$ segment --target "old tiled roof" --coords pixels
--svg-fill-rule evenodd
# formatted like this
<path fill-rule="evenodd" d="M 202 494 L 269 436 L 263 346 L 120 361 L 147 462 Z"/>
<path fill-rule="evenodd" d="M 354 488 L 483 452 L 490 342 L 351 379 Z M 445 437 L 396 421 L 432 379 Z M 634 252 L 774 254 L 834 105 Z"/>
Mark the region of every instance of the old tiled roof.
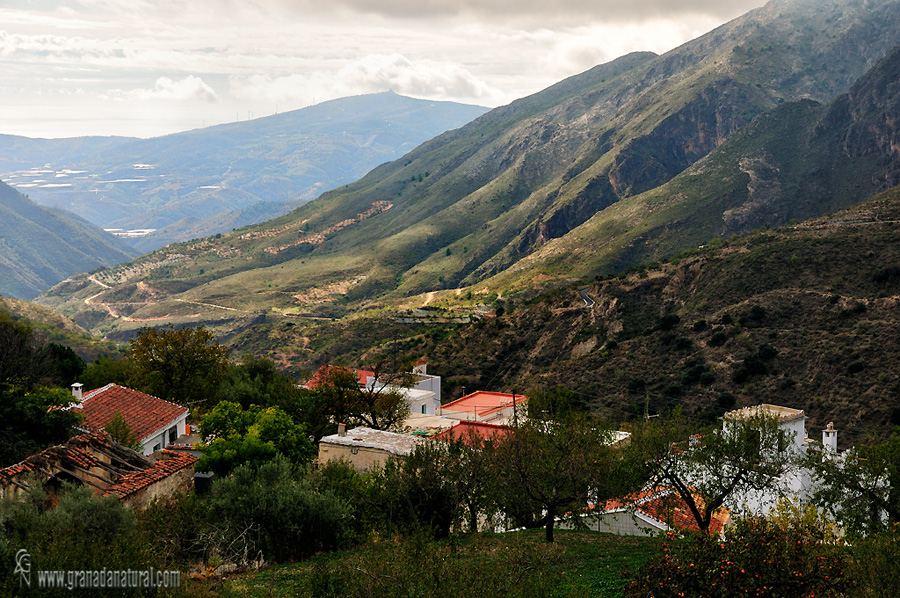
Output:
<path fill-rule="evenodd" d="M 116 413 L 120 412 L 132 433 L 142 442 L 189 413 L 187 408 L 144 393 L 114 384 L 110 384 L 85 394 L 80 405 L 73 407 L 85 415 L 83 425 L 90 430 L 98 430 L 103 428 L 112 420 Z"/>
<path fill-rule="evenodd" d="M 519 405 L 529 399 L 526 395 L 483 391 L 477 391 L 456 400 L 446 404 L 441 407 L 442 412 L 448 411 L 472 413 L 483 416 L 508 407 L 513 405 L 513 397 L 515 397 L 515 404 Z"/>
<path fill-rule="evenodd" d="M 110 469 L 110 465 L 96 458 L 97 453 L 105 454 L 119 466 L 124 466 L 133 469 L 150 465 L 150 461 L 138 454 L 118 446 L 113 443 L 107 433 L 98 431 L 74 437 L 65 444 L 51 447 L 30 456 L 21 462 L 0 470 L 0 485 L 20 485 L 20 475 L 31 473 L 44 473 L 49 476 L 55 475 L 54 467 L 68 469 L 78 468 L 89 470 L 95 468 Z"/>
<path fill-rule="evenodd" d="M 147 469 L 122 476 L 118 482 L 107 489 L 105 495 L 110 496 L 114 495 L 120 498 L 124 498 L 181 470 L 194 464 L 199 458 L 185 452 L 164 450 L 162 458 L 151 467 Z"/>

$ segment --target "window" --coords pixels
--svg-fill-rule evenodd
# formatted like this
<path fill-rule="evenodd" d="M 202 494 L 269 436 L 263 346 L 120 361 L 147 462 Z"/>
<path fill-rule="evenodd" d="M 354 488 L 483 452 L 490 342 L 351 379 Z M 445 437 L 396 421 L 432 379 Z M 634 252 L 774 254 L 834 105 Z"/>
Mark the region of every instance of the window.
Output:
<path fill-rule="evenodd" d="M 169 437 L 169 444 L 174 443 L 177 438 L 177 426 L 173 426 L 173 427 L 169 429 L 168 433 Z"/>
<path fill-rule="evenodd" d="M 426 405 L 423 404 L 421 408 L 421 413 L 423 414 L 427 414 L 427 409 Z"/>
<path fill-rule="evenodd" d="M 153 448 L 153 452 L 157 451 L 161 449 L 161 445 L 158 443 L 156 444 L 155 444 Z"/>

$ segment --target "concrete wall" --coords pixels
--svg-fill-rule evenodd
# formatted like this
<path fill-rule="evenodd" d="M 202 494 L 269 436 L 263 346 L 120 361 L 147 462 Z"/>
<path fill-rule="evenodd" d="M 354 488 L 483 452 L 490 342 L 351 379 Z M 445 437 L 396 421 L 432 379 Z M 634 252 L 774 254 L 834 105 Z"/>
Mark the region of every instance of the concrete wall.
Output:
<path fill-rule="evenodd" d="M 584 516 L 581 521 L 587 526 L 589 530 L 626 536 L 632 536 L 651 537 L 656 536 L 666 529 L 641 519 L 629 511 L 616 511 L 595 515 Z M 575 525 L 569 521 L 564 521 L 559 524 L 559 529 L 575 529 Z"/>
<path fill-rule="evenodd" d="M 147 507 L 156 498 L 164 499 L 169 497 L 179 491 L 188 491 L 193 488 L 194 466 L 191 465 L 161 480 L 127 496 L 123 500 L 124 504 L 136 510 L 141 510 Z"/>
<path fill-rule="evenodd" d="M 320 442 L 319 447 L 319 453 L 318 457 L 320 465 L 332 460 L 344 460 L 348 462 L 358 471 L 362 473 L 383 465 L 388 458 L 397 456 L 383 450 L 364 447 L 354 447 Z"/>

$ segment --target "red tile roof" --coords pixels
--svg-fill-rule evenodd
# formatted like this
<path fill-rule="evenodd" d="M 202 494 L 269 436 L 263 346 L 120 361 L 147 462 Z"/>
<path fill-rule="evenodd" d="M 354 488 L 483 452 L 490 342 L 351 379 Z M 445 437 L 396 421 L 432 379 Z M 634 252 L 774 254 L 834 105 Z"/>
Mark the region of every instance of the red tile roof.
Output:
<path fill-rule="evenodd" d="M 513 397 L 515 397 L 515 404 L 518 405 L 528 400 L 527 396 L 519 394 L 515 394 L 483 391 L 477 391 L 456 400 L 446 404 L 441 407 L 442 411 L 450 411 L 472 413 L 482 416 L 490 414 L 510 406 L 513 404 Z"/>
<path fill-rule="evenodd" d="M 187 467 L 193 466 L 199 459 L 189 453 L 164 450 L 162 458 L 151 467 L 145 470 L 123 475 L 118 482 L 107 489 L 104 495 L 109 496 L 115 495 L 120 498 L 124 498 L 173 474 Z"/>
<path fill-rule="evenodd" d="M 147 458 L 114 444 L 106 432 L 98 431 L 73 437 L 65 444 L 51 447 L 28 457 L 20 463 L 0 469 L 0 485 L 10 485 L 15 483 L 22 474 L 43 472 L 51 477 L 55 473 L 54 468 L 69 468 L 73 466 L 87 470 L 97 467 L 104 470 L 108 469 L 108 465 L 97 458 L 97 454 L 114 455 L 129 467 L 135 469 L 149 465 Z"/>
<path fill-rule="evenodd" d="M 321 367 L 305 385 L 306 388 L 312 389 L 316 388 L 327 381 L 329 375 L 332 370 L 345 371 L 353 371 L 357 377 L 361 387 L 365 386 L 367 382 L 367 378 L 375 375 L 374 371 L 362 370 L 350 370 L 341 366 L 336 366 L 326 365 Z"/>
<path fill-rule="evenodd" d="M 468 421 L 460 421 L 458 424 L 447 429 L 433 437 L 436 440 L 448 441 L 461 439 L 469 445 L 476 438 L 484 440 L 507 436 L 513 430 L 508 426 L 480 422 Z"/>
<path fill-rule="evenodd" d="M 604 510 L 608 512 L 626 508 L 631 508 L 661 523 L 673 528 L 701 531 L 685 500 L 677 493 L 669 488 L 657 489 L 647 490 L 625 498 L 609 501 L 604 506 Z M 720 534 L 730 519 L 730 512 L 722 506 L 713 513 L 708 532 L 715 534 Z M 699 497 L 693 495 L 698 508 L 703 509 L 703 504 Z"/>
<path fill-rule="evenodd" d="M 116 413 L 120 412 L 134 435 L 142 442 L 170 426 L 189 412 L 187 408 L 144 393 L 114 384 L 110 384 L 83 395 L 81 404 L 73 407 L 85 415 L 83 425 L 90 430 L 101 430 L 112 420 Z"/>

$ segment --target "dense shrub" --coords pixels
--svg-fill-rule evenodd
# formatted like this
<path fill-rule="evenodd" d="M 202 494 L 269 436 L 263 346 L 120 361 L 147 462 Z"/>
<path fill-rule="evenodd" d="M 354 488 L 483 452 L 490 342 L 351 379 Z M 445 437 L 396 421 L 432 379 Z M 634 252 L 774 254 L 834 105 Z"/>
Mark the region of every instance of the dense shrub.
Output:
<path fill-rule="evenodd" d="M 353 510 L 348 504 L 326 489 L 316 489 L 304 472 L 293 465 L 284 456 L 280 455 L 256 469 L 246 466 L 238 467 L 231 476 L 216 482 L 209 497 L 209 510 L 212 515 L 207 538 L 211 551 L 218 551 L 221 557 L 232 562 L 248 562 L 260 559 L 282 561 L 299 558 L 324 550 L 338 548 L 348 542 Z"/>
<path fill-rule="evenodd" d="M 828 528 L 817 519 L 809 520 L 799 517 L 780 521 L 748 516 L 736 521 L 723 540 L 714 536 L 690 535 L 684 540 L 678 540 L 672 535 L 664 542 L 661 554 L 644 565 L 627 587 L 626 597 L 652 598 L 696 596 L 725 598 L 744 595 L 773 598 L 840 595 L 848 586 L 848 554 L 843 548 L 831 542 Z"/>

